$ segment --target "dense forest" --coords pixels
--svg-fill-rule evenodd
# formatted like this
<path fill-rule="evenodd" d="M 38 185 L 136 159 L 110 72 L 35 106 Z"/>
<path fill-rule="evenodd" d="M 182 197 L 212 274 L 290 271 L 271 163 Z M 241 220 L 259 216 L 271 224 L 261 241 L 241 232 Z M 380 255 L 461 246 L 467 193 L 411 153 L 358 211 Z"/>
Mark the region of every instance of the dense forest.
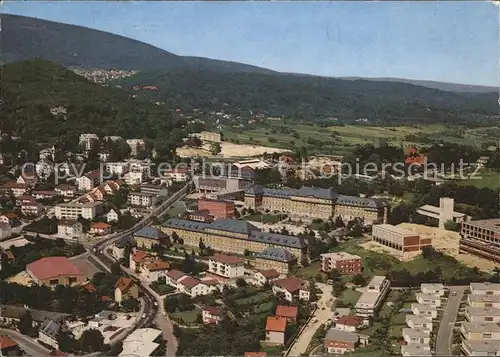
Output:
<path fill-rule="evenodd" d="M 126 138 L 149 138 L 156 142 L 155 147 L 169 151 L 185 136 L 185 120 L 174 119 L 170 111 L 165 108 L 148 102 L 133 98 L 124 91 L 95 84 L 58 65 L 41 60 L 33 60 L 7 64 L 1 67 L 1 98 L 2 104 L 0 108 L 1 128 L 2 132 L 17 134 L 24 139 L 39 142 L 50 142 L 60 137 L 76 141 L 79 134 L 89 132 L 101 135 L 117 135 Z"/>
<path fill-rule="evenodd" d="M 314 120 L 335 117 L 346 119 L 368 118 L 371 122 L 386 121 L 433 123 L 481 122 L 485 126 L 488 122 L 488 118 L 498 114 L 497 93 L 478 93 L 471 95 L 442 91 L 404 83 L 361 80 L 348 80 L 311 76 L 301 76 L 290 74 L 226 73 L 213 71 L 185 71 L 142 72 L 130 77 L 115 81 L 129 90 L 138 85 L 158 86 L 158 91 L 138 92 L 157 101 L 165 102 L 167 106 L 188 109 L 195 108 L 209 110 L 217 110 L 224 109 L 235 113 L 253 111 L 262 113 Z"/>

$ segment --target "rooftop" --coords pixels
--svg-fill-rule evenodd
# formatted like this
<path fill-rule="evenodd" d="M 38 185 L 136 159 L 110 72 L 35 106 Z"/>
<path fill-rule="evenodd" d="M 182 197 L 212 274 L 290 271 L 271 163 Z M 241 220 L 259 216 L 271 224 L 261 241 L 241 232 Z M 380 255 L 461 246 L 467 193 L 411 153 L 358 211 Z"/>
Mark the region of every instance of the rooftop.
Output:
<path fill-rule="evenodd" d="M 356 316 L 352 316 L 344 315 L 338 318 L 336 322 L 337 325 L 343 325 L 357 327 L 362 324 L 363 320 L 362 318 Z"/>
<path fill-rule="evenodd" d="M 473 350 L 474 355 L 481 355 L 481 353 L 485 355 L 491 353 L 498 353 L 500 350 L 500 340 L 464 340 L 463 342 L 472 352 Z"/>
<path fill-rule="evenodd" d="M 294 306 L 290 306 L 278 305 L 276 309 L 276 311 L 275 315 L 280 317 L 291 318 L 296 318 L 298 314 L 298 307 Z"/>
<path fill-rule="evenodd" d="M 173 269 L 173 270 L 168 271 L 166 275 L 170 278 L 176 280 L 176 281 L 182 277 L 187 276 L 187 274 L 179 270 L 177 270 Z"/>
<path fill-rule="evenodd" d="M 151 239 L 158 240 L 166 236 L 160 229 L 148 226 L 144 227 L 134 234 L 134 236 L 139 237 Z"/>
<path fill-rule="evenodd" d="M 500 333 L 500 326 L 496 323 L 491 322 L 489 323 L 483 322 L 485 323 L 464 322 L 463 325 L 466 331 L 472 333 Z"/>
<path fill-rule="evenodd" d="M 300 237 L 296 236 L 291 236 L 274 233 L 264 232 L 257 232 L 253 231 L 250 235 L 249 239 L 252 240 L 269 244 L 280 245 L 280 246 L 296 248 L 305 248 L 307 245 L 304 239 Z"/>
<path fill-rule="evenodd" d="M 412 303 L 411 306 L 412 309 L 417 309 L 421 311 L 437 311 L 437 307 L 433 305 L 427 304 Z"/>
<path fill-rule="evenodd" d="M 500 233 L 500 219 L 495 219 L 477 220 L 466 222 L 466 224 L 494 231 L 496 233 Z"/>
<path fill-rule="evenodd" d="M 0 335 L 0 348 L 1 350 L 11 348 L 17 346 L 17 343 L 8 336 L 6 335 Z"/>
<path fill-rule="evenodd" d="M 468 298 L 471 302 L 488 303 L 500 303 L 500 295 L 484 295 L 470 294 L 469 293 Z"/>
<path fill-rule="evenodd" d="M 368 286 L 373 286 L 371 285 L 378 286 L 382 285 L 385 280 L 386 282 L 386 277 L 384 276 L 374 276 L 370 281 L 368 284 Z"/>
<path fill-rule="evenodd" d="M 407 322 L 411 321 L 415 324 L 428 323 L 432 323 L 432 317 L 430 316 L 423 316 L 419 315 L 407 314 L 405 317 L 405 321 Z"/>
<path fill-rule="evenodd" d="M 475 307 L 467 306 L 466 309 L 467 313 L 471 316 L 500 316 L 500 308 L 486 307 Z"/>
<path fill-rule="evenodd" d="M 170 269 L 171 265 L 167 262 L 161 261 L 156 260 L 146 265 L 146 268 L 150 271 L 158 271 Z"/>
<path fill-rule="evenodd" d="M 57 256 L 52 257 L 46 257 L 38 260 L 27 265 L 26 269 L 30 271 L 37 279 L 41 280 L 45 280 L 62 276 L 80 276 L 84 275 L 77 266 L 72 263 L 67 257 Z"/>
<path fill-rule="evenodd" d="M 134 284 L 133 280 L 130 278 L 124 277 L 120 277 L 116 283 L 115 284 L 115 288 L 117 288 L 123 292 L 125 292 L 129 290 Z"/>
<path fill-rule="evenodd" d="M 325 341 L 327 340 L 340 341 L 356 343 L 359 339 L 358 335 L 356 333 L 348 332 L 331 328 L 327 333 L 325 337 Z"/>
<path fill-rule="evenodd" d="M 439 215 L 441 211 L 441 208 L 437 206 L 429 205 L 426 204 L 418 208 L 421 210 L 429 212 L 434 214 Z M 464 217 L 465 215 L 465 214 L 458 212 L 453 211 L 453 217 L 456 218 Z"/>
<path fill-rule="evenodd" d="M 283 248 L 273 247 L 269 247 L 265 249 L 262 252 L 257 254 L 257 257 L 260 258 L 278 261 L 287 263 L 296 260 L 295 256 L 285 249 Z"/>
<path fill-rule="evenodd" d="M 270 279 L 268 278 L 279 277 L 280 275 L 280 273 L 274 269 L 268 269 L 266 270 L 259 270 L 258 272 L 262 274 L 265 278 Z"/>
<path fill-rule="evenodd" d="M 290 293 L 294 293 L 297 292 L 302 289 L 308 289 L 308 282 L 299 278 L 295 277 L 286 277 L 288 278 L 279 279 L 272 282 L 272 284 L 277 286 L 290 292 Z"/>
<path fill-rule="evenodd" d="M 334 252 L 332 253 L 325 253 L 321 254 L 321 257 L 327 258 L 332 260 L 333 261 L 353 260 L 358 259 L 362 259 L 360 256 L 351 254 L 346 252 Z"/>
<path fill-rule="evenodd" d="M 401 350 L 402 354 L 410 356 L 420 357 L 421 356 L 423 357 L 432 356 L 432 354 L 430 350 L 430 346 L 426 345 L 414 344 L 406 344 L 408 345 L 403 345 L 401 346 Z"/>
<path fill-rule="evenodd" d="M 377 227 L 377 228 L 394 233 L 404 236 L 413 236 L 418 235 L 418 233 L 396 226 L 389 224 L 377 224 L 379 225 L 374 225 L 373 228 Z"/>
<path fill-rule="evenodd" d="M 403 336 L 406 335 L 407 335 L 413 338 L 420 338 L 429 337 L 431 332 L 431 331 L 427 329 L 415 328 L 403 328 L 402 330 Z"/>
<path fill-rule="evenodd" d="M 444 285 L 441 283 L 422 283 L 421 286 L 421 290 L 427 289 L 432 290 L 442 290 L 444 289 Z"/>
<path fill-rule="evenodd" d="M 240 258 L 228 255 L 221 254 L 217 254 L 215 255 L 210 257 L 209 260 L 212 260 L 220 263 L 229 265 L 238 264 L 243 264 L 244 261 L 241 259 Z"/>
<path fill-rule="evenodd" d="M 267 319 L 266 326 L 265 330 L 268 331 L 285 332 L 286 328 L 287 320 L 286 318 L 273 316 L 269 316 Z"/>
<path fill-rule="evenodd" d="M 477 282 L 474 282 L 470 283 L 470 290 L 471 288 L 473 295 L 475 291 L 500 291 L 500 283 L 482 282 L 483 283 Z"/>

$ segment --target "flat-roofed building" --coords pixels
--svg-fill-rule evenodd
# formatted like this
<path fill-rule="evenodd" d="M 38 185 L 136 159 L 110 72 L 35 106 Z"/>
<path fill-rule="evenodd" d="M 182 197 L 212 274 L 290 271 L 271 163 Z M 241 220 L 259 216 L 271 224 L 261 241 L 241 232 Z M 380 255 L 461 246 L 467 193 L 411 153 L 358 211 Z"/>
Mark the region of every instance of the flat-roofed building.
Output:
<path fill-rule="evenodd" d="M 437 307 L 432 305 L 426 304 L 412 303 L 411 306 L 412 313 L 419 316 L 428 316 L 434 319 L 437 318 Z"/>
<path fill-rule="evenodd" d="M 198 199 L 197 206 L 199 211 L 208 211 L 210 215 L 216 219 L 220 219 L 235 218 L 235 206 L 234 202 L 230 201 L 221 200 L 203 199 Z"/>
<path fill-rule="evenodd" d="M 424 205 L 417 209 L 417 213 L 432 218 L 439 220 L 439 228 L 444 229 L 444 226 L 447 221 L 453 221 L 457 223 L 463 222 L 471 218 L 462 213 L 454 211 L 454 199 L 447 197 L 440 197 L 440 206 Z"/>
<path fill-rule="evenodd" d="M 467 253 L 491 260 L 496 262 L 500 262 L 500 219 L 489 219 L 487 220 L 479 220 L 466 222 L 462 222 L 460 233 L 461 237 L 459 245 L 459 251 Z"/>
<path fill-rule="evenodd" d="M 405 318 L 408 327 L 412 328 L 416 328 L 427 329 L 432 331 L 433 327 L 432 321 L 432 317 L 430 316 L 422 316 L 410 314 L 407 314 Z"/>
<path fill-rule="evenodd" d="M 465 315 L 466 319 L 470 322 L 491 322 L 500 323 L 500 309 L 491 307 L 474 307 L 468 306 L 465 311 Z"/>
<path fill-rule="evenodd" d="M 441 297 L 436 295 L 431 294 L 417 293 L 416 295 L 416 299 L 418 303 L 423 304 L 429 304 L 438 307 L 442 306 L 441 305 Z"/>
<path fill-rule="evenodd" d="M 491 322 L 486 323 L 464 322 L 461 326 L 460 330 L 465 339 L 470 340 L 500 340 L 500 327 L 497 323 Z"/>
<path fill-rule="evenodd" d="M 403 328 L 402 331 L 403 338 L 406 343 L 410 344 L 429 345 L 430 341 L 430 335 L 431 331 L 426 329 L 417 328 L 411 329 L 413 328 Z"/>
<path fill-rule="evenodd" d="M 237 257 L 226 255 L 219 254 L 213 256 L 209 258 L 209 273 L 211 273 L 224 278 L 233 278 L 243 276 L 245 271 L 244 265 L 244 261 Z"/>
<path fill-rule="evenodd" d="M 445 291 L 444 286 L 442 283 L 422 283 L 421 285 L 421 289 L 422 293 L 429 294 L 437 295 L 439 296 L 443 296 L 445 295 Z"/>
<path fill-rule="evenodd" d="M 80 215 L 85 219 L 90 220 L 94 219 L 101 212 L 102 206 L 102 202 L 92 202 L 88 203 L 63 203 L 55 206 L 55 214 L 56 218 L 61 219 L 78 219 Z"/>
<path fill-rule="evenodd" d="M 327 353 L 342 354 L 355 351 L 355 350 L 359 343 L 359 338 L 358 334 L 351 332 L 331 328 L 327 333 L 324 339 L 324 347 Z"/>
<path fill-rule="evenodd" d="M 462 340 L 462 350 L 466 356 L 500 356 L 500 340 Z"/>
<path fill-rule="evenodd" d="M 194 175 L 193 180 L 194 184 L 197 191 L 206 193 L 222 191 L 232 191 L 247 190 L 251 188 L 253 184 L 253 181 L 244 178 L 236 177 L 218 176 L 220 177 L 212 176 L 206 176 Z"/>
<path fill-rule="evenodd" d="M 476 295 L 484 295 L 489 296 L 493 295 L 496 296 L 500 296 L 500 284 L 498 283 L 484 282 L 471 282 L 470 285 L 471 294 Z"/>
<path fill-rule="evenodd" d="M 118 355 L 123 357 L 140 356 L 153 356 L 160 346 L 159 342 L 163 339 L 163 334 L 161 330 L 150 328 L 141 328 L 133 331 L 123 342 L 123 347 L 122 352 Z"/>
<path fill-rule="evenodd" d="M 407 345 L 402 345 L 401 348 L 401 354 L 406 357 L 414 357 L 412 356 L 418 357 L 422 356 L 423 357 L 432 356 L 431 349 L 429 345 L 409 344 Z"/>
<path fill-rule="evenodd" d="M 380 306 L 383 300 L 387 294 L 389 290 L 390 285 L 390 281 L 384 276 L 374 276 L 367 286 L 355 305 L 356 315 L 363 317 L 368 317 L 373 316 L 375 312 Z"/>
<path fill-rule="evenodd" d="M 400 227 L 388 224 L 381 224 L 372 226 L 372 241 L 376 242 L 385 246 L 404 252 L 413 252 L 422 250 L 425 246 L 431 246 L 431 237 L 421 237 L 418 233 L 407 230 Z"/>
<path fill-rule="evenodd" d="M 325 272 L 336 270 L 343 274 L 355 275 L 361 272 L 363 267 L 363 262 L 361 257 L 357 255 L 353 255 L 346 252 L 339 252 L 337 253 L 327 253 L 321 254 L 321 270 Z"/>
<path fill-rule="evenodd" d="M 468 300 L 468 305 L 472 307 L 487 307 L 500 308 L 500 295 L 479 295 L 469 294 L 467 298 Z"/>

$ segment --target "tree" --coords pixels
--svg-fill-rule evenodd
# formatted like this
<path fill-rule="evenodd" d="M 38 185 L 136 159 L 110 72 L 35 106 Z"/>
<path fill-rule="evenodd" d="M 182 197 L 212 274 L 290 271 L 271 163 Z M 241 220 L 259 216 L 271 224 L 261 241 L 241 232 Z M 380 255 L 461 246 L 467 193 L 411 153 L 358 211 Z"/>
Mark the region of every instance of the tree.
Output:
<path fill-rule="evenodd" d="M 206 247 L 201 237 L 199 240 L 199 247 L 201 254 L 205 249 Z"/>
<path fill-rule="evenodd" d="M 362 274 L 356 274 L 352 279 L 352 283 L 358 286 L 361 286 L 366 284 L 366 280 Z"/>
<path fill-rule="evenodd" d="M 494 282 L 499 283 L 500 283 L 500 267 L 495 267 L 493 270 L 494 278 Z"/>
<path fill-rule="evenodd" d="M 210 150 L 212 154 L 213 155 L 218 155 L 221 151 L 221 147 L 220 143 L 216 142 L 214 142 L 210 144 Z"/>
<path fill-rule="evenodd" d="M 123 309 L 127 312 L 134 312 L 139 310 L 140 304 L 139 300 L 138 300 L 134 298 L 131 298 L 123 300 L 121 304 Z"/>
<path fill-rule="evenodd" d="M 315 282 L 313 279 L 310 279 L 309 282 L 309 289 L 310 295 L 309 300 L 310 302 L 314 302 L 317 301 L 318 297 L 317 296 L 317 290 Z"/>
<path fill-rule="evenodd" d="M 83 332 L 79 340 L 79 344 L 80 348 L 83 352 L 95 352 L 102 351 L 104 344 L 104 338 L 99 330 L 95 329 L 88 329 Z"/>
<path fill-rule="evenodd" d="M 344 221 L 343 220 L 341 216 L 337 216 L 334 223 L 334 227 L 337 228 L 341 228 L 345 227 Z"/>
<path fill-rule="evenodd" d="M 111 266 L 111 273 L 114 275 L 120 275 L 121 273 L 121 267 L 119 262 L 114 262 Z"/>
<path fill-rule="evenodd" d="M 28 311 L 22 315 L 19 320 L 18 325 L 19 332 L 20 332 L 25 335 L 32 336 L 36 336 L 35 330 L 33 327 L 33 319 L 30 311 Z"/>
<path fill-rule="evenodd" d="M 245 280 L 241 278 L 238 278 L 236 281 L 236 285 L 239 287 L 245 287 L 247 284 Z"/>
<path fill-rule="evenodd" d="M 452 220 L 449 220 L 445 222 L 444 227 L 446 230 L 455 231 L 460 231 L 460 225 L 456 222 Z"/>
<path fill-rule="evenodd" d="M 333 284 L 332 290 L 332 294 L 336 297 L 340 297 L 345 289 L 345 285 L 341 282 L 337 282 Z"/>

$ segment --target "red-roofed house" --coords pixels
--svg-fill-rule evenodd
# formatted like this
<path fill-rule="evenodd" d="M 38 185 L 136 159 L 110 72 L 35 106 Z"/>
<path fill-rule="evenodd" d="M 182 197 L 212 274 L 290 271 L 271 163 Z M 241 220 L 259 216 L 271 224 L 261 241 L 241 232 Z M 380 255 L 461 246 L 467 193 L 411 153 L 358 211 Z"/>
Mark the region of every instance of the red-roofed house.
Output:
<path fill-rule="evenodd" d="M 67 257 L 59 256 L 54 256 L 52 257 L 46 257 L 31 263 L 26 266 L 26 270 L 34 282 L 39 285 L 44 285 L 53 287 L 57 285 L 71 285 L 82 284 L 86 279 L 85 274 L 80 271 L 78 267 L 71 262 Z"/>
<path fill-rule="evenodd" d="M 168 271 L 166 275 L 166 283 L 176 288 L 178 287 L 178 282 L 183 278 L 187 276 L 187 274 L 179 270 L 174 269 L 169 271 Z"/>
<path fill-rule="evenodd" d="M 19 348 L 17 343 L 8 336 L 6 335 L 0 335 L 0 355 L 3 356 L 18 356 Z"/>
<path fill-rule="evenodd" d="M 141 250 L 134 249 L 134 251 L 130 254 L 129 263 L 130 269 L 136 272 L 139 272 L 142 264 L 144 264 L 150 260 L 151 258 L 150 254 L 145 251 Z"/>
<path fill-rule="evenodd" d="M 19 221 L 18 219 L 18 215 L 12 212 L 8 213 L 6 213 L 0 216 L 0 223 L 3 223 L 8 224 L 11 226 L 15 226 L 17 225 Z"/>
<path fill-rule="evenodd" d="M 211 273 L 224 278 L 232 278 L 244 275 L 244 261 L 237 257 L 226 255 L 218 254 L 220 255 L 215 255 L 209 258 L 209 273 Z"/>
<path fill-rule="evenodd" d="M 277 270 L 273 269 L 268 269 L 266 270 L 260 270 L 256 272 L 253 276 L 258 286 L 262 286 L 266 284 L 266 283 L 270 283 L 280 278 L 281 275 Z"/>
<path fill-rule="evenodd" d="M 88 292 L 89 293 L 93 293 L 97 292 L 97 290 L 95 286 L 89 281 L 82 286 L 84 290 Z"/>
<path fill-rule="evenodd" d="M 153 260 L 141 265 L 140 272 L 141 276 L 143 276 L 147 281 L 152 282 L 157 281 L 161 277 L 165 277 L 167 273 L 170 268 L 170 263 L 158 260 Z"/>
<path fill-rule="evenodd" d="M 298 307 L 294 306 L 290 306 L 278 305 L 276 309 L 275 317 L 279 317 L 286 318 L 288 322 L 292 322 L 296 323 L 297 322 L 298 312 Z"/>
<path fill-rule="evenodd" d="M 356 331 L 359 326 L 363 323 L 363 319 L 360 317 L 343 315 L 338 318 L 335 323 L 335 328 L 343 331 L 354 332 Z"/>
<path fill-rule="evenodd" d="M 267 352 L 245 352 L 244 357 L 267 357 Z"/>
<path fill-rule="evenodd" d="M 266 344 L 271 345 L 284 345 L 285 341 L 285 334 L 287 322 L 287 319 L 279 317 L 273 316 L 267 317 L 266 328 L 266 335 L 265 340 Z"/>
<path fill-rule="evenodd" d="M 217 289 L 217 285 L 206 284 L 198 279 L 190 276 L 185 276 L 178 280 L 178 287 L 179 291 L 188 295 L 193 298 L 199 296 L 206 295 Z"/>
<path fill-rule="evenodd" d="M 91 227 L 91 233 L 93 233 L 97 235 L 106 235 L 110 233 L 111 233 L 111 225 L 108 224 L 103 222 L 95 222 L 97 223 L 93 223 Z"/>
<path fill-rule="evenodd" d="M 121 304 L 122 301 L 129 298 L 133 298 L 137 299 L 139 297 L 138 288 L 132 279 L 125 277 L 120 277 L 115 285 L 115 302 Z"/>
<path fill-rule="evenodd" d="M 213 324 L 217 325 L 220 321 L 222 321 L 225 315 L 225 311 L 222 308 L 218 307 L 211 306 L 207 306 L 202 309 L 202 315 L 203 323 L 208 324 Z"/>
<path fill-rule="evenodd" d="M 287 278 L 279 279 L 272 282 L 273 286 L 272 289 L 275 295 L 279 293 L 283 293 L 286 300 L 291 302 L 295 299 L 304 300 L 308 301 L 310 296 L 309 291 L 309 283 L 306 281 L 299 278 L 293 277 L 289 277 Z"/>

